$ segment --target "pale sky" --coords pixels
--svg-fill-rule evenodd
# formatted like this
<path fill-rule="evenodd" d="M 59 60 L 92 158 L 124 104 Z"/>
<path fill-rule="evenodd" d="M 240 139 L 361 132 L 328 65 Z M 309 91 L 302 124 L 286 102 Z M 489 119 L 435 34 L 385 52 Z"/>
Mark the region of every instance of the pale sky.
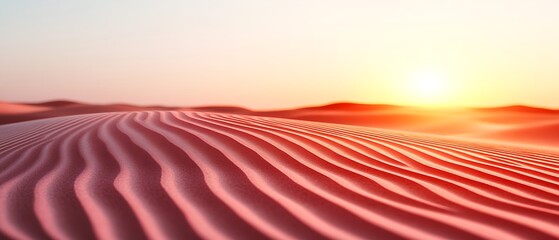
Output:
<path fill-rule="evenodd" d="M 136 104 L 197 105 L 238 105 L 256 109 L 279 108 L 321 104 L 343 101 L 408 105 L 475 106 L 495 106 L 519 104 L 559 108 L 559 1 L 555 0 L 438 0 L 368 0 L 358 1 L 296 0 L 266 1 L 259 0 L 151 1 L 134 0 L 56 1 L 0 0 L 0 100 L 32 102 L 60 99 L 68 99 L 93 103 L 123 102 Z"/>

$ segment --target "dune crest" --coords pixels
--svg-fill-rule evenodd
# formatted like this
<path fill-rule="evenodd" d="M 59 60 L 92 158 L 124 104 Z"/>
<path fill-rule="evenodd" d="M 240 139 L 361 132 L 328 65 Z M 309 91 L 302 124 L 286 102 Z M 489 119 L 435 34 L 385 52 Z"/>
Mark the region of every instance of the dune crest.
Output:
<path fill-rule="evenodd" d="M 44 119 L 0 126 L 0 234 L 13 239 L 54 238 L 58 239 L 111 238 L 135 239 L 148 238 L 162 239 L 195 238 L 215 239 L 236 238 L 312 239 L 321 238 L 348 239 L 376 238 L 381 239 L 482 239 L 546 239 L 559 238 L 559 155 L 547 153 L 506 149 L 441 140 L 437 138 L 323 123 L 231 114 L 184 111 L 150 111 L 122 113 L 101 113 Z"/>

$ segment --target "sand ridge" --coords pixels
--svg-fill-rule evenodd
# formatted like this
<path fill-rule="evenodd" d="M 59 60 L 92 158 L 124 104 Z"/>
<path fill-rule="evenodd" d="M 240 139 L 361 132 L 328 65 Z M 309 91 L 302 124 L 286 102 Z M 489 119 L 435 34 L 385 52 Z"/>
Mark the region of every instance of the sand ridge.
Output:
<path fill-rule="evenodd" d="M 144 111 L 119 113 L 101 113 L 42 119 L 0 126 L 0 233 L 10 238 L 21 239 L 131 238 L 178 239 L 190 238 L 223 239 L 271 238 L 276 239 L 314 239 L 323 238 L 346 239 L 450 239 L 551 239 L 559 237 L 559 155 L 546 152 L 505 149 L 493 146 L 442 140 L 432 136 L 327 123 L 233 114 L 192 111 Z"/>

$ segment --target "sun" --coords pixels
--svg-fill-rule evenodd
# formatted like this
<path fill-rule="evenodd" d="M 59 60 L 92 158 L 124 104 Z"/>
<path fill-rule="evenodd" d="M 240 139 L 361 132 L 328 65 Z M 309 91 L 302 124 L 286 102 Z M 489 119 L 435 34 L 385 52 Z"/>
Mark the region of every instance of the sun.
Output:
<path fill-rule="evenodd" d="M 426 71 L 415 74 L 411 76 L 408 82 L 408 90 L 410 99 L 413 103 L 413 104 L 425 106 L 438 106 L 445 105 L 448 92 L 448 79 L 444 77 L 441 73 L 430 71 L 428 72 Z"/>

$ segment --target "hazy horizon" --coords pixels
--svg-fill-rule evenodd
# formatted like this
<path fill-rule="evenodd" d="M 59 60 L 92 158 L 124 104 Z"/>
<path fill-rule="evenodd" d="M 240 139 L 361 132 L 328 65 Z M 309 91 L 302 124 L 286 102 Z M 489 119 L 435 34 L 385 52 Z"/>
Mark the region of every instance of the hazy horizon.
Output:
<path fill-rule="evenodd" d="M 409 0 L 387 1 L 217 1 L 189 1 L 150 2 L 146 1 L 99 1 L 85 2 L 63 1 L 7 1 L 0 3 L 0 82 L 0 100 L 15 102 L 38 102 L 63 99 L 92 103 L 126 103 L 143 105 L 198 106 L 221 105 L 240 106 L 255 109 L 276 109 L 344 102 L 425 106 L 488 107 L 522 105 L 558 109 L 559 105 L 559 31 L 559 2 L 550 0 L 520 1 L 493 0 L 480 2 L 431 0 L 418 2 Z"/>

